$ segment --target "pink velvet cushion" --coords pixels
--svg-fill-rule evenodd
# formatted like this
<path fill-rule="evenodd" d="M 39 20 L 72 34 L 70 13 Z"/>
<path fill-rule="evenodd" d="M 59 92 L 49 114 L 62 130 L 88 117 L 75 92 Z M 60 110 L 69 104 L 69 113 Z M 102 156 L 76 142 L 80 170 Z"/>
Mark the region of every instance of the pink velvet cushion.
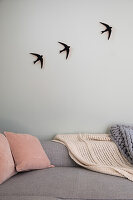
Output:
<path fill-rule="evenodd" d="M 10 145 L 11 150 L 15 161 L 16 167 L 16 169 L 18 172 L 23 171 L 27 171 L 35 169 L 41 169 L 46 168 L 53 167 L 50 163 L 50 162 L 39 141 L 37 138 L 31 135 L 27 134 L 17 134 L 10 132 L 4 132 L 5 135 Z"/>
<path fill-rule="evenodd" d="M 15 166 L 11 152 L 10 147 L 8 141 L 4 135 L 0 133 L 0 184 L 4 182 L 6 180 L 12 176 L 16 173 L 15 170 Z"/>

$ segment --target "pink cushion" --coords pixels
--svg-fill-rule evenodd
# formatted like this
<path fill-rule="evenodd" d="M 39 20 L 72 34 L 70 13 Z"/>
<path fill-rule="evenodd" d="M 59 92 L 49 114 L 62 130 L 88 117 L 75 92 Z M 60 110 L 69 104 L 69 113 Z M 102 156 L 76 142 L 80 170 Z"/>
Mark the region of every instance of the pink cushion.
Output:
<path fill-rule="evenodd" d="M 0 133 L 0 184 L 4 182 L 6 180 L 12 176 L 16 173 L 15 170 L 15 166 L 11 152 L 10 147 L 8 141 L 4 135 Z"/>
<path fill-rule="evenodd" d="M 18 172 L 23 171 L 27 171 L 35 169 L 41 169 L 46 168 L 53 167 L 50 163 L 50 162 L 39 141 L 37 138 L 31 135 L 27 134 L 17 134 L 10 132 L 4 132 L 5 135 L 10 145 L 11 150 L 15 161 L 16 167 L 16 169 Z"/>

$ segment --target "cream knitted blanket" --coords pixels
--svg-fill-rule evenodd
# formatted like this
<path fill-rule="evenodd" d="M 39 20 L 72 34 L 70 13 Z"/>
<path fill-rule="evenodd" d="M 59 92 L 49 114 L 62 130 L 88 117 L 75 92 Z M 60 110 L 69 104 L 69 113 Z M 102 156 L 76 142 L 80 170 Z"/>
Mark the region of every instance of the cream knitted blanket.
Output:
<path fill-rule="evenodd" d="M 53 141 L 62 143 L 66 146 L 69 152 L 70 157 L 77 163 L 82 166 L 90 170 L 103 173 L 117 176 L 124 177 L 132 181 L 133 181 L 133 165 L 130 164 L 120 153 L 116 145 L 107 134 L 65 134 L 63 135 L 57 135 L 55 136 Z"/>

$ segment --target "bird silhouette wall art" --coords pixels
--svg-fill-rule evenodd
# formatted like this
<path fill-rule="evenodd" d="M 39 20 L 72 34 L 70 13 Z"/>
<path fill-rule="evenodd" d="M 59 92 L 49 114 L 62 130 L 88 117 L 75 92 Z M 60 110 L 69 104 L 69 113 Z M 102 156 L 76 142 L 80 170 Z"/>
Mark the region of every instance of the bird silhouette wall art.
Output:
<path fill-rule="evenodd" d="M 41 65 L 41 70 L 43 66 L 43 55 L 40 55 L 36 53 L 29 53 L 32 54 L 34 56 L 38 57 L 37 58 L 33 63 L 35 64 L 36 62 L 40 61 Z"/>
<path fill-rule="evenodd" d="M 60 54 L 61 53 L 64 51 L 66 51 L 66 58 L 67 60 L 70 50 L 70 46 L 66 45 L 65 43 L 59 42 L 57 42 L 64 46 L 64 49 L 60 50 Z"/>
<path fill-rule="evenodd" d="M 107 28 L 103 31 L 101 31 L 101 34 L 105 33 L 103 32 L 108 32 L 108 39 L 109 41 L 112 31 L 112 27 L 111 27 L 107 24 L 101 22 L 99 22 Z"/>

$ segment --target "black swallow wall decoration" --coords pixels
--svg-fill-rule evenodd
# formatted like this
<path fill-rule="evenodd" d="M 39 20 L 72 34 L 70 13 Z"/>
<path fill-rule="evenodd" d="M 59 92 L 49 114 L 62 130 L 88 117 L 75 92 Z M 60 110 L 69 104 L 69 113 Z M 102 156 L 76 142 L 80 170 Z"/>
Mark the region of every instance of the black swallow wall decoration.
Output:
<path fill-rule="evenodd" d="M 62 53 L 64 51 L 66 51 L 66 59 L 67 59 L 69 54 L 70 48 L 71 47 L 65 44 L 66 43 L 58 42 L 59 43 L 64 46 L 64 49 L 59 52 Z"/>
<path fill-rule="evenodd" d="M 34 62 L 34 64 L 39 61 L 40 61 L 41 65 L 41 70 L 43 66 L 43 55 L 41 55 L 34 53 L 29 53 L 31 54 L 37 57 L 37 58 Z"/>
<path fill-rule="evenodd" d="M 112 29 L 112 27 L 111 27 L 107 24 L 101 22 L 99 22 L 107 28 L 103 31 L 101 31 L 101 34 L 105 33 L 103 32 L 108 32 L 108 41 L 111 35 Z"/>

